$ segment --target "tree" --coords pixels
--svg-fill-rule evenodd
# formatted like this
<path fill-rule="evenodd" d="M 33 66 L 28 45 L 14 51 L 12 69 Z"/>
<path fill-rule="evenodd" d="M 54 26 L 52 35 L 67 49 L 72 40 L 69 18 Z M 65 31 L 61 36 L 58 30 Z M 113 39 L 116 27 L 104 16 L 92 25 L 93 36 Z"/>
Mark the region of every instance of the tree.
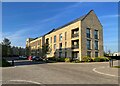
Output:
<path fill-rule="evenodd" d="M 26 56 L 30 56 L 30 47 L 26 47 L 25 52 L 26 52 Z"/>
<path fill-rule="evenodd" d="M 49 45 L 50 44 L 44 44 L 42 47 L 42 56 L 45 57 L 46 57 L 46 53 L 47 55 L 50 51 L 51 53 L 51 49 Z"/>
<path fill-rule="evenodd" d="M 9 39 L 5 38 L 4 37 L 2 44 L 8 46 L 10 46 L 11 43 Z"/>
<path fill-rule="evenodd" d="M 2 44 L 2 56 L 6 57 L 10 55 L 10 51 L 11 47 L 10 45 L 11 43 L 9 39 L 5 38 L 4 37 Z"/>

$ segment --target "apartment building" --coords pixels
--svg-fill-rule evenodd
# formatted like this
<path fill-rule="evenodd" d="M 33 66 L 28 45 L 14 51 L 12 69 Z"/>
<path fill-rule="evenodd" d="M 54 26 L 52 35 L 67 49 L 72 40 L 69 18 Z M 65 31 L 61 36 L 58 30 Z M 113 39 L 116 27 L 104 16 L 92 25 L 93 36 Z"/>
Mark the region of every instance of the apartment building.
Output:
<path fill-rule="evenodd" d="M 68 57 L 74 59 L 79 59 L 81 62 L 82 58 L 83 57 L 87 56 L 92 57 L 99 57 L 103 56 L 103 29 L 101 24 L 98 18 L 94 12 L 92 9 L 90 12 L 85 15 L 70 22 L 58 28 L 54 29 L 48 33 L 41 37 L 39 37 L 35 39 L 27 39 L 26 46 L 29 46 L 31 50 L 37 50 L 42 47 L 37 46 L 39 45 L 40 42 L 41 46 L 44 44 L 48 44 L 50 49 L 47 55 L 48 58 L 51 57 L 55 56 L 57 58 L 64 57 Z M 41 55 L 34 52 L 35 54 L 33 55 Z M 32 55 L 32 52 L 31 53 Z"/>

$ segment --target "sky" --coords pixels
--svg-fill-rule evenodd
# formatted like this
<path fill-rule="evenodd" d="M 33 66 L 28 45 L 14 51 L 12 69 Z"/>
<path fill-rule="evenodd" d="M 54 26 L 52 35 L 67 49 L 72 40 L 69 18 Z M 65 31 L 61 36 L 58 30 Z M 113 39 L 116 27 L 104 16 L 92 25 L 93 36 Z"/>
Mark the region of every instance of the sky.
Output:
<path fill-rule="evenodd" d="M 103 27 L 103 32 L 104 50 L 106 51 L 111 50 L 111 52 L 117 52 L 118 50 L 118 3 L 112 2 L 10 2 L 4 2 L 2 5 L 2 35 L 3 39 L 5 37 L 10 39 L 12 44 L 12 45 L 17 46 L 25 47 L 27 37 L 28 38 L 35 38 L 45 34 L 46 33 L 53 29 L 61 26 L 83 15 L 87 14 L 90 10 L 94 10 L 95 13 L 98 17 Z"/>

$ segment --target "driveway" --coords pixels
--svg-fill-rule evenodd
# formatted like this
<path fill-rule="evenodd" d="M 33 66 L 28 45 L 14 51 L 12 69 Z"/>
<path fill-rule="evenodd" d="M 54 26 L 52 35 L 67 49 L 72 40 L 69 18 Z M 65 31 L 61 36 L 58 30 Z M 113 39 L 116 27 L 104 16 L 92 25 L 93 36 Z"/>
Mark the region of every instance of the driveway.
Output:
<path fill-rule="evenodd" d="M 3 78 L 3 84 L 6 83 L 24 83 L 29 84 L 27 83 L 34 84 L 118 84 L 118 69 L 109 68 L 109 63 L 107 62 L 103 62 L 97 63 L 99 62 L 93 63 L 51 63 L 33 62 L 26 60 L 20 60 L 15 62 L 16 66 L 14 67 L 3 68 L 2 72 Z M 116 75 L 114 76 L 109 76 L 111 75 Z M 117 63 L 116 61 L 115 64 Z M 109 69 L 106 69 L 107 68 Z M 104 70 L 106 71 L 103 71 Z"/>

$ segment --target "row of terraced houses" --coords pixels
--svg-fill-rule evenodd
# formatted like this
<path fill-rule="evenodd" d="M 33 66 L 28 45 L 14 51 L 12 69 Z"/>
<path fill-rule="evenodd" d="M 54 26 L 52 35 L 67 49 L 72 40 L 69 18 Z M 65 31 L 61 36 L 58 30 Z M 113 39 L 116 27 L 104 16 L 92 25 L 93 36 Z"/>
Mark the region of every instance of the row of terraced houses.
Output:
<path fill-rule="evenodd" d="M 82 57 L 88 56 L 89 57 L 102 57 L 103 55 L 103 29 L 101 24 L 98 18 L 92 9 L 90 12 L 85 15 L 70 22 L 58 28 L 52 30 L 46 34 L 42 36 L 35 38 L 28 38 L 26 41 L 26 47 L 30 47 L 30 54 L 33 55 L 38 56 L 42 56 L 42 51 L 41 49 L 44 44 L 49 44 L 50 49 L 48 53 L 46 54 L 47 58 L 56 56 L 55 57 L 57 58 L 66 57 L 77 59 L 82 60 Z"/>

